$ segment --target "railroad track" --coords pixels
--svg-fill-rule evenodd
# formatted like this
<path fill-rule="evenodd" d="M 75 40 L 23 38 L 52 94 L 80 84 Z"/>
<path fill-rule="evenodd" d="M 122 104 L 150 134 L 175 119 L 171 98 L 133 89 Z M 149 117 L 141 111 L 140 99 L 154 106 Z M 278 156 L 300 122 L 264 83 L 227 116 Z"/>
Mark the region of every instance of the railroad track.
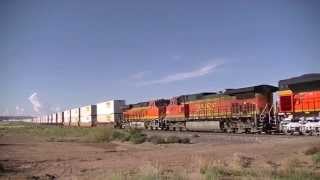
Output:
<path fill-rule="evenodd" d="M 195 131 L 170 131 L 154 130 L 150 130 L 144 129 L 143 132 L 155 134 L 163 134 L 182 135 L 193 135 L 197 134 L 201 136 L 201 135 L 212 136 L 227 136 L 246 137 L 268 137 L 287 138 L 302 138 L 307 136 L 299 135 L 294 135 L 276 134 L 254 134 L 236 133 L 231 133 L 217 132 L 213 132 Z"/>

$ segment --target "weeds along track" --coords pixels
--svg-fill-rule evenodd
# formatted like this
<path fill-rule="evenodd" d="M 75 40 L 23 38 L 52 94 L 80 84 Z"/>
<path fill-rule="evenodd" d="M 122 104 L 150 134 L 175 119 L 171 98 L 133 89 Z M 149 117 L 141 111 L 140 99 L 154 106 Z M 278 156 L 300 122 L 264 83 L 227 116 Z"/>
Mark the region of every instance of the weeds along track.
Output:
<path fill-rule="evenodd" d="M 281 133 L 268 134 L 248 133 L 228 133 L 224 132 L 204 131 L 173 131 L 167 130 L 169 131 L 161 130 L 155 130 L 141 129 L 142 131 L 146 133 L 152 134 L 167 135 L 165 134 L 172 135 L 189 135 L 191 136 L 197 134 L 201 135 L 214 136 L 225 136 L 244 137 L 263 137 L 268 138 L 272 137 L 283 138 L 302 138 L 307 136 L 305 135 L 288 135 Z M 44 127 L 48 128 L 52 127 L 69 128 L 75 128 L 88 129 L 91 127 L 70 127 L 55 125 L 39 125 L 41 126 L 36 125 L 35 127 Z M 101 128 L 104 127 L 111 127 L 110 125 L 108 126 L 97 126 Z M 312 137 L 316 137 L 318 136 L 314 136 Z"/>

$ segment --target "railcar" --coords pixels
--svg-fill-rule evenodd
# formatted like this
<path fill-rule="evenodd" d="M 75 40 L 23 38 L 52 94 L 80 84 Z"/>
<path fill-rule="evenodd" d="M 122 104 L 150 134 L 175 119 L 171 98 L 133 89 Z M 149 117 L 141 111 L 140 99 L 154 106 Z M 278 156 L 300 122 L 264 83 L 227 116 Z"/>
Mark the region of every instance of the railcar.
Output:
<path fill-rule="evenodd" d="M 184 96 L 184 100 L 183 105 L 187 104 L 189 114 L 185 118 L 185 130 L 210 131 L 239 132 L 259 132 L 272 130 L 274 123 L 271 116 L 273 110 L 272 105 L 272 95 L 277 89 L 276 87 L 268 85 L 259 85 L 261 86 L 256 86 L 237 89 L 228 89 L 222 93 L 202 93 L 195 96 Z"/>
<path fill-rule="evenodd" d="M 150 104 L 141 103 L 137 106 L 124 111 L 124 116 L 127 122 L 139 122 L 141 127 L 152 129 L 177 130 L 215 131 L 234 132 L 258 132 L 276 130 L 275 123 L 271 114 L 273 114 L 273 94 L 277 89 L 276 87 L 268 85 L 259 85 L 261 86 L 256 86 L 237 89 L 228 89 L 224 92 L 217 93 L 211 92 L 179 96 L 171 99 L 169 104 L 162 104 L 162 106 L 154 106 Z M 152 113 L 151 109 L 155 109 L 156 114 Z"/>
<path fill-rule="evenodd" d="M 278 102 L 278 118 L 281 120 L 287 119 L 293 123 L 299 123 L 299 126 L 291 127 L 289 122 L 285 128 L 284 126 L 285 133 L 296 133 L 294 132 L 309 134 L 315 133 L 319 134 L 320 132 L 319 126 L 320 108 L 320 73 L 316 74 L 307 74 L 300 76 L 282 80 L 279 81 Z"/>
<path fill-rule="evenodd" d="M 138 128 L 142 128 L 153 129 L 154 127 L 158 128 L 159 127 L 163 127 L 161 124 L 166 112 L 166 106 L 168 105 L 169 101 L 164 99 L 163 99 L 158 100 L 128 105 L 123 111 L 123 120 L 122 127 L 126 127 L 128 126 Z"/>

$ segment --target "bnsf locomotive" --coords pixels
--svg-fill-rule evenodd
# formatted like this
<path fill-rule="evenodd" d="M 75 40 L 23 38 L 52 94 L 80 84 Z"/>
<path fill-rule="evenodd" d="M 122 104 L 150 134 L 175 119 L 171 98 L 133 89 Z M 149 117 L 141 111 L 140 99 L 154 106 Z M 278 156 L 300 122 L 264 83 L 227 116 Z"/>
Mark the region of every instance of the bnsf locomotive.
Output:
<path fill-rule="evenodd" d="M 196 130 L 213 131 L 236 132 L 251 132 L 268 131 L 274 128 L 275 123 L 271 115 L 273 112 L 273 92 L 277 91 L 276 87 L 268 85 L 260 85 L 251 87 L 236 89 L 228 89 L 223 93 L 204 93 L 185 95 L 173 98 L 169 101 L 161 100 L 136 104 L 130 106 L 123 112 L 124 116 L 124 124 L 130 126 L 143 127 L 149 129 L 176 130 Z"/>
<path fill-rule="evenodd" d="M 217 131 L 239 133 L 250 133 L 288 131 L 296 131 L 298 126 L 299 131 L 303 131 L 303 125 L 312 122 L 320 125 L 318 121 L 320 109 L 320 74 L 309 74 L 298 77 L 279 81 L 279 88 L 269 85 L 261 85 L 236 89 L 227 89 L 223 92 L 216 93 L 214 92 L 208 92 L 188 95 L 184 95 L 167 100 L 159 100 L 129 105 L 124 109 L 123 116 L 122 126 L 138 127 L 147 129 L 176 130 L 209 131 Z M 293 128 L 283 129 L 287 125 L 294 125 L 296 120 L 299 125 Z M 277 102 L 273 102 L 274 92 L 277 92 L 278 98 Z M 279 123 L 289 119 L 291 124 Z"/>

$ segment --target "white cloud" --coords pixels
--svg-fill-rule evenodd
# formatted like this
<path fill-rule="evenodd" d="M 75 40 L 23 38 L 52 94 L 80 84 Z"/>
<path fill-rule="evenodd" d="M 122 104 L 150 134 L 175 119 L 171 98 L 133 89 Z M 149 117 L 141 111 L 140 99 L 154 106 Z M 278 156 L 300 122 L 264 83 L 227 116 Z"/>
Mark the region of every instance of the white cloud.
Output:
<path fill-rule="evenodd" d="M 200 68 L 193 70 L 189 72 L 182 72 L 169 75 L 156 80 L 147 81 L 138 83 L 137 85 L 143 86 L 144 85 L 161 84 L 165 83 L 169 83 L 177 81 L 180 81 L 188 79 L 195 78 L 199 77 L 204 76 L 211 73 L 215 70 L 218 69 L 216 68 L 222 64 L 217 62 L 215 63 L 211 63 L 204 66 Z"/>
<path fill-rule="evenodd" d="M 33 110 L 36 112 L 40 112 L 40 111 L 42 107 L 42 106 L 39 100 L 37 93 L 36 92 L 34 93 L 28 98 L 31 103 L 33 106 Z"/>

